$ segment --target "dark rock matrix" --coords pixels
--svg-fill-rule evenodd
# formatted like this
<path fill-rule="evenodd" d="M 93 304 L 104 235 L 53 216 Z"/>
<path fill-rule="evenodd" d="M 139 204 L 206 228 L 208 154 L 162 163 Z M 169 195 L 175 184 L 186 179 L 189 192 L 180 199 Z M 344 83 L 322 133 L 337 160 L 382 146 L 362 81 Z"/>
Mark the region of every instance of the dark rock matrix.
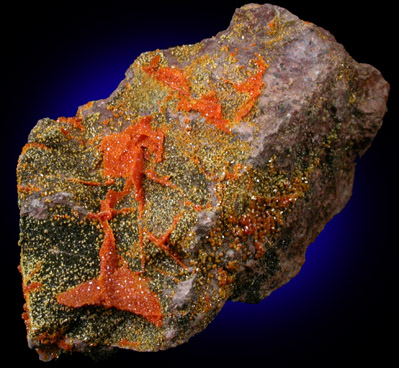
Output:
<path fill-rule="evenodd" d="M 333 216 L 342 210 L 351 196 L 356 158 L 366 151 L 381 126 L 390 87 L 375 67 L 355 62 L 331 34 L 277 6 L 249 4 L 237 10 L 228 29 L 198 43 L 142 53 L 129 68 L 125 78 L 107 99 L 89 102 L 78 109 L 76 116 L 40 120 L 31 132 L 19 158 L 17 170 L 20 219 L 21 270 L 25 301 L 23 317 L 26 325 L 29 346 L 37 350 L 42 361 L 57 358 L 63 351 L 95 353 L 102 349 L 123 348 L 141 351 L 157 351 L 180 345 L 207 327 L 227 300 L 257 303 L 297 274 L 304 262 L 306 249 Z"/>

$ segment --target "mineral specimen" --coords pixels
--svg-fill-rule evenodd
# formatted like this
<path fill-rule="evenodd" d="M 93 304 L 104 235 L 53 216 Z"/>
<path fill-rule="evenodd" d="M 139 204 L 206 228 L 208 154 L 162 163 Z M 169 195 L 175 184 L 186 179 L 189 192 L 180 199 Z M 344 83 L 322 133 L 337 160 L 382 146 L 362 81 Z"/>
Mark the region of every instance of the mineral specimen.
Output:
<path fill-rule="evenodd" d="M 296 275 L 304 262 L 306 249 L 330 219 L 344 207 L 351 195 L 356 156 L 365 152 L 382 123 L 389 87 L 377 70 L 371 66 L 355 62 L 328 32 L 276 6 L 249 4 L 237 10 L 227 30 L 196 44 L 142 53 L 127 70 L 126 77 L 108 99 L 90 102 L 79 108 L 75 117 L 40 120 L 33 129 L 19 159 L 17 171 L 20 214 L 21 273 L 23 277 L 24 314 L 29 346 L 36 349 L 44 361 L 56 358 L 64 351 L 91 351 L 102 347 L 154 351 L 169 348 L 185 342 L 208 325 L 228 300 L 257 303 Z"/>

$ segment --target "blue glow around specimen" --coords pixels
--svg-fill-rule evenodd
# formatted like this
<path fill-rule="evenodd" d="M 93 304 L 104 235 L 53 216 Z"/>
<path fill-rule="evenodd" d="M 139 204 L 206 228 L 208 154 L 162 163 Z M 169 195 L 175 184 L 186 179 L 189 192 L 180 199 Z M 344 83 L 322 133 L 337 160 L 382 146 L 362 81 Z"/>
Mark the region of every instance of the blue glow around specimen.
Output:
<path fill-rule="evenodd" d="M 378 273 L 383 266 L 380 258 L 374 256 L 373 245 L 381 241 L 377 235 L 384 232 L 384 218 L 375 216 L 376 212 L 384 213 L 381 202 L 376 198 L 376 193 L 383 193 L 383 184 L 379 180 L 379 171 L 367 155 L 359 161 L 355 177 L 354 193 L 346 208 L 332 219 L 307 251 L 305 263 L 298 275 L 285 285 L 275 291 L 258 305 L 228 302 L 213 322 L 200 334 L 192 338 L 189 344 L 176 348 L 183 352 L 197 351 L 198 346 L 206 346 L 208 355 L 224 346 L 230 351 L 252 351 L 256 349 L 266 350 L 268 354 L 301 351 L 310 341 L 309 348 L 319 352 L 328 351 L 343 338 L 352 325 L 359 324 L 368 312 L 361 309 L 361 305 L 373 303 L 368 296 L 367 285 L 372 284 L 373 270 Z M 187 43 L 194 43 L 205 37 L 191 33 L 176 35 L 174 43 L 169 32 L 164 38 L 162 36 L 147 38 L 140 37 L 121 40 L 111 45 L 91 44 L 91 52 L 87 52 L 84 46 L 57 56 L 50 68 L 36 64 L 40 71 L 31 80 L 27 95 L 32 96 L 23 113 L 25 135 L 20 133 L 20 148 L 25 143 L 27 135 L 39 119 L 45 117 L 74 116 L 79 106 L 93 100 L 106 98 L 116 89 L 126 70 L 141 52 Z"/>

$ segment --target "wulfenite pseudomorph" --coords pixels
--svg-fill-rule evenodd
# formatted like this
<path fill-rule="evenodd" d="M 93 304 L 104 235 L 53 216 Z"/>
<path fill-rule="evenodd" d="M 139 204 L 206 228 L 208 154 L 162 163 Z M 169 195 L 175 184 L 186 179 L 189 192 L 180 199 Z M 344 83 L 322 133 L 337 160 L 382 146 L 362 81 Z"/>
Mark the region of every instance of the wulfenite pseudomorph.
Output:
<path fill-rule="evenodd" d="M 37 350 L 42 360 L 57 358 L 60 353 L 113 347 L 147 351 L 166 349 L 185 342 L 208 325 L 227 301 L 258 302 L 296 275 L 303 263 L 306 249 L 332 217 L 344 207 L 351 195 L 356 155 L 365 152 L 382 123 L 389 87 L 377 70 L 371 66 L 355 62 L 327 31 L 300 19 L 278 6 L 250 4 L 237 10 L 228 29 L 214 37 L 195 44 L 143 53 L 133 62 L 116 91 L 107 99 L 90 102 L 79 108 L 75 117 L 40 120 L 31 132 L 20 156 L 17 169 L 20 216 L 21 273 L 23 277 L 24 313 L 29 345 Z"/>

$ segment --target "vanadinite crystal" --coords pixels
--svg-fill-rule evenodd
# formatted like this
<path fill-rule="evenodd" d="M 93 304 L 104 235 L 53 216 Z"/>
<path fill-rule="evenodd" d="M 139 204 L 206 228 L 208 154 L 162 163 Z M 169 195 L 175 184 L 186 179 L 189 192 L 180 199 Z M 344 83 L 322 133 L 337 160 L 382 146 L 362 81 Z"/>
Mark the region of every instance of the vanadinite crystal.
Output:
<path fill-rule="evenodd" d="M 208 325 L 227 301 L 258 302 L 296 275 L 304 262 L 306 249 L 330 219 L 344 207 L 351 195 L 356 156 L 365 152 L 382 123 L 389 88 L 379 72 L 372 66 L 355 62 L 328 32 L 276 6 L 251 4 L 237 10 L 227 30 L 196 44 L 142 53 L 128 69 L 124 80 L 108 99 L 90 102 L 79 108 L 75 117 L 40 120 L 33 129 L 19 159 L 17 171 L 20 214 L 21 273 L 23 277 L 24 313 L 29 345 L 37 350 L 44 361 L 54 358 L 64 351 L 89 351 L 103 347 L 116 347 L 145 351 L 165 349 L 185 342 Z"/>

